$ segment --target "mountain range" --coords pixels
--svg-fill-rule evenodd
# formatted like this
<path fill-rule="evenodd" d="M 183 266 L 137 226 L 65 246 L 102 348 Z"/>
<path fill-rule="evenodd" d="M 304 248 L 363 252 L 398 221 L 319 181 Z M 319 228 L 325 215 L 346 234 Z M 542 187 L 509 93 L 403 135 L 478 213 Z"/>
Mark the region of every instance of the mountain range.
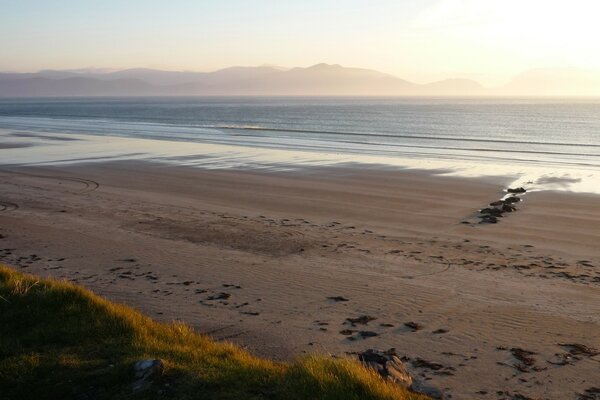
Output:
<path fill-rule="evenodd" d="M 358 96 L 362 95 L 385 96 L 473 96 L 516 95 L 546 96 L 557 95 L 600 95 L 600 73 L 591 70 L 561 69 L 532 70 L 518 76 L 501 88 L 487 89 L 476 81 L 467 79 L 450 79 L 424 84 L 415 83 L 373 70 L 343 67 L 339 65 L 322 63 L 308 67 L 286 69 L 268 66 L 248 67 L 232 67 L 210 72 L 194 72 L 166 71 L 140 68 L 116 71 L 96 70 L 45 70 L 34 73 L 0 73 L 0 97 L 89 96 L 183 96 L 206 95 L 295 95 Z"/>

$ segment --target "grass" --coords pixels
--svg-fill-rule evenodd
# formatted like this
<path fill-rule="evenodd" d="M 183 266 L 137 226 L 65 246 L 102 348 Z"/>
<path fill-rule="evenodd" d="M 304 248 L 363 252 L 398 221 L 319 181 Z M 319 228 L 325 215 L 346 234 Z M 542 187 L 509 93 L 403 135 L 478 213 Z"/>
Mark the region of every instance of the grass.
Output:
<path fill-rule="evenodd" d="M 350 359 L 335 359 L 323 356 L 308 356 L 291 363 L 278 363 L 256 357 L 232 344 L 216 342 L 181 323 L 160 324 L 130 307 L 110 302 L 79 286 L 63 281 L 34 277 L 0 265 L 0 396 L 3 400 L 32 399 L 155 399 L 164 398 L 187 399 L 362 399 L 427 399 L 382 380 L 378 375 Z M 134 363 L 140 359 L 159 358 L 165 363 L 165 372 L 145 391 L 134 394 L 132 390 Z"/>

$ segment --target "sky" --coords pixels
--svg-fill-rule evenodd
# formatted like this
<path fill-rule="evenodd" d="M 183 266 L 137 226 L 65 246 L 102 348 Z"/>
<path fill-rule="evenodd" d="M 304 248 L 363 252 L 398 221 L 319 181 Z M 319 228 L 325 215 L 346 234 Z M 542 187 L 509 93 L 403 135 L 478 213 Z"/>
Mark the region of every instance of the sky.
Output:
<path fill-rule="evenodd" d="M 589 0 L 370 0 L 312 0 L 292 1 L 270 0 L 111 0 L 95 1 L 0 0 L 0 71 L 30 72 L 46 69 L 105 68 L 118 69 L 141 67 L 174 70 L 207 71 L 237 65 L 307 66 L 323 62 L 374 69 L 420 83 L 449 78 L 472 78 L 488 86 L 504 84 L 513 76 L 529 69 L 559 67 L 600 68 L 600 2 Z"/>

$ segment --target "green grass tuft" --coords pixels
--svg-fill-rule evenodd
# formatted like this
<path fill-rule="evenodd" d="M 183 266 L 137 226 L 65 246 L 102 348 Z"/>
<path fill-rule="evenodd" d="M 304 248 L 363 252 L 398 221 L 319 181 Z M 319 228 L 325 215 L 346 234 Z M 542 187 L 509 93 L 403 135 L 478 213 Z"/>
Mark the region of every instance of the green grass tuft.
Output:
<path fill-rule="evenodd" d="M 273 362 L 256 357 L 232 344 L 216 342 L 181 323 L 164 324 L 158 323 L 129 307 L 110 302 L 81 287 L 63 281 L 37 278 L 0 265 L 0 396 L 3 400 L 38 399 L 154 399 L 165 398 L 188 399 L 347 399 L 427 399 L 386 382 L 353 360 L 316 356 L 304 357 L 291 364 Z M 165 364 L 165 372 L 146 391 L 133 395 L 133 365 L 137 360 L 160 357 Z"/>

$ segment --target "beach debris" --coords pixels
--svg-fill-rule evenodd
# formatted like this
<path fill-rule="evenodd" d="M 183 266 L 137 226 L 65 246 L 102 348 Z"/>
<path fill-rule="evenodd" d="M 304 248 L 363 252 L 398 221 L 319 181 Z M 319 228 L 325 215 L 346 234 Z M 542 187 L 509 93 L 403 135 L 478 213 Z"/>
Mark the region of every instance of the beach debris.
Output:
<path fill-rule="evenodd" d="M 509 350 L 512 355 L 518 362 L 512 366 L 518 370 L 518 371 L 526 373 L 532 371 L 541 371 L 545 369 L 540 367 L 535 366 L 536 360 L 532 356 L 537 354 L 537 353 L 519 348 L 514 347 Z"/>
<path fill-rule="evenodd" d="M 327 299 L 337 302 L 345 302 L 349 301 L 349 299 L 342 296 L 329 296 L 331 297 L 327 297 Z"/>
<path fill-rule="evenodd" d="M 417 358 L 411 362 L 412 366 L 416 368 L 421 368 L 430 369 L 436 371 L 446 368 L 445 366 L 439 363 L 428 361 L 421 358 Z"/>
<path fill-rule="evenodd" d="M 349 321 L 352 326 L 356 326 L 356 324 L 360 324 L 364 325 L 369 323 L 371 321 L 375 320 L 376 318 L 371 316 L 365 315 L 354 318 L 346 318 L 347 323 Z"/>
<path fill-rule="evenodd" d="M 164 363 L 159 359 L 147 359 L 145 360 L 141 360 L 135 363 L 133 368 L 134 370 L 136 381 L 133 383 L 132 388 L 134 392 L 138 392 L 145 389 L 149 387 L 154 379 L 162 375 L 164 368 Z"/>
<path fill-rule="evenodd" d="M 378 336 L 378 333 L 371 331 L 361 331 L 357 334 L 363 338 L 372 337 Z"/>
<path fill-rule="evenodd" d="M 449 332 L 449 330 L 444 328 L 439 328 L 441 329 L 438 329 L 432 332 L 434 334 L 444 334 Z"/>
<path fill-rule="evenodd" d="M 519 393 L 515 393 L 511 394 L 507 392 L 506 394 L 510 396 L 510 400 L 537 400 L 539 399 L 535 398 Z"/>
<path fill-rule="evenodd" d="M 343 335 L 348 336 L 352 335 L 356 332 L 355 330 L 345 329 L 343 331 L 342 329 L 339 333 Z"/>
<path fill-rule="evenodd" d="M 600 351 L 582 344 L 572 343 L 558 343 L 558 345 L 562 347 L 566 347 L 568 352 L 574 356 L 586 355 L 584 356 L 592 357 L 600 354 Z"/>
<path fill-rule="evenodd" d="M 241 286 L 239 285 L 223 283 L 222 286 L 224 287 L 228 287 L 229 289 L 229 287 L 237 289 L 241 289 Z"/>
<path fill-rule="evenodd" d="M 227 299 L 231 297 L 231 293 L 221 292 L 214 295 L 207 297 L 207 300 L 218 300 Z"/>
<path fill-rule="evenodd" d="M 422 329 L 423 327 L 421 324 L 414 322 L 411 321 L 409 322 L 404 323 L 405 326 L 409 328 L 414 332 Z"/>

